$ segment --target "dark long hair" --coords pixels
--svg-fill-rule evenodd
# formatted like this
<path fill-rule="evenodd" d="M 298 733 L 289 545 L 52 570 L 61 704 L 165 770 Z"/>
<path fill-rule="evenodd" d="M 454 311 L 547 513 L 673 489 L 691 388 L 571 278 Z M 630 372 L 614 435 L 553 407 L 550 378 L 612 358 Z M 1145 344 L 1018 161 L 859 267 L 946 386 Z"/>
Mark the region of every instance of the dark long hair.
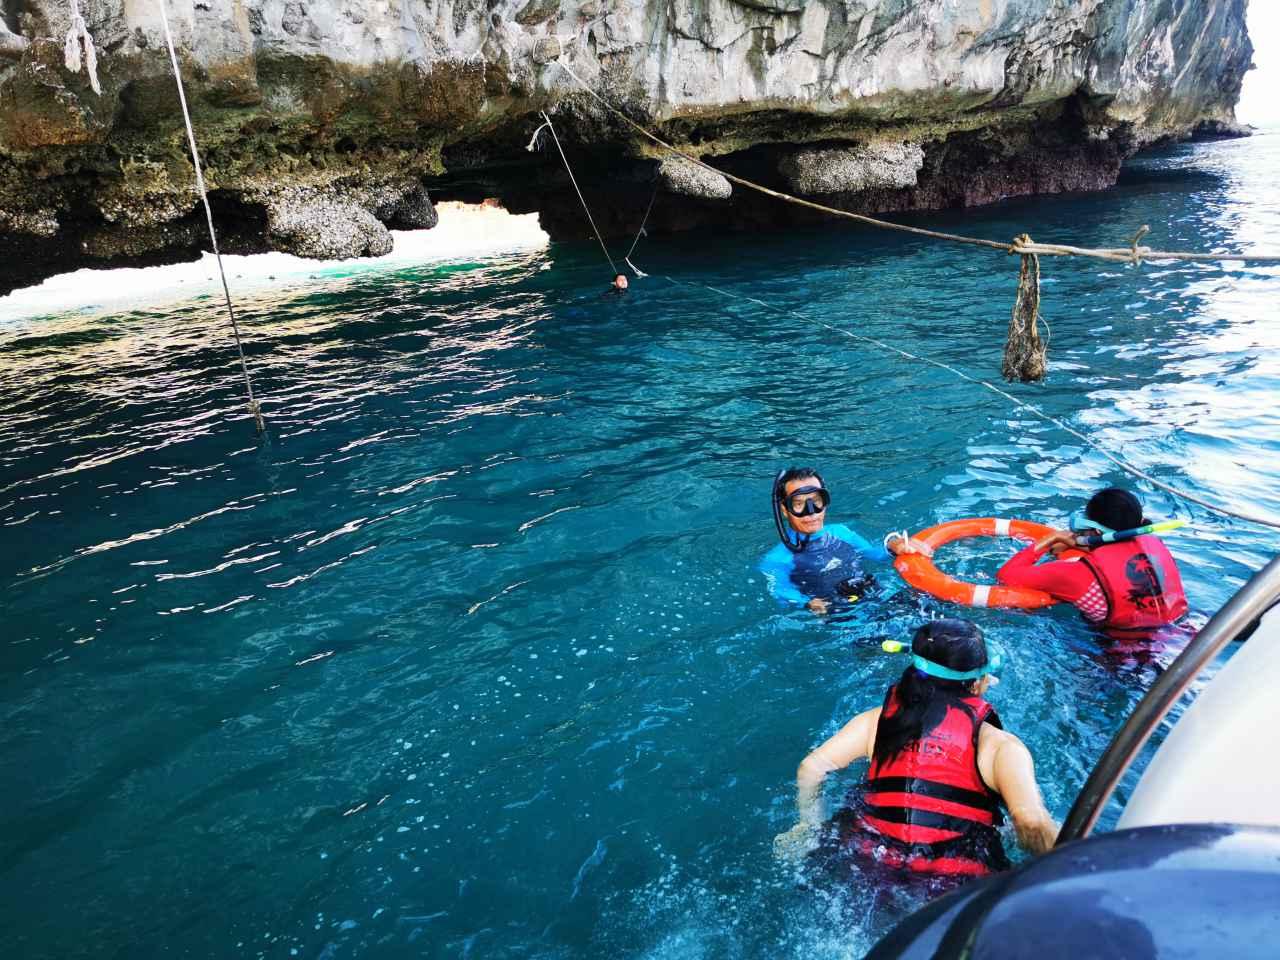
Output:
<path fill-rule="evenodd" d="M 896 686 L 898 709 L 891 714 L 882 711 L 876 731 L 873 758 L 876 763 L 888 763 L 910 745 L 922 739 L 944 720 L 949 699 L 968 695 L 975 681 L 944 680 L 930 676 L 910 665 L 903 673 Z M 932 662 L 957 671 L 976 670 L 989 661 L 982 631 L 973 623 L 957 619 L 944 619 L 926 623 L 917 630 L 912 640 L 912 652 Z"/>

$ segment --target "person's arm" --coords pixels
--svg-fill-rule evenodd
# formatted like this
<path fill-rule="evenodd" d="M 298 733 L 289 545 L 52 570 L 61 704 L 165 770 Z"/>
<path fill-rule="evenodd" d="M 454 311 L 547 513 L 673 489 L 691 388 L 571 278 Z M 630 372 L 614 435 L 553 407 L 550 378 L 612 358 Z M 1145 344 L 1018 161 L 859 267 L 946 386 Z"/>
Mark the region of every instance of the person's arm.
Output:
<path fill-rule="evenodd" d="M 827 526 L 830 532 L 838 538 L 853 546 L 864 556 L 871 560 L 882 562 L 888 562 L 892 557 L 882 544 L 873 544 L 848 526 L 841 524 Z"/>
<path fill-rule="evenodd" d="M 1047 853 L 1054 846 L 1060 829 L 1046 808 L 1036 781 L 1033 760 L 1029 750 L 1016 736 L 984 724 L 979 742 L 980 768 L 989 767 L 988 782 L 1001 796 L 1012 820 L 1019 845 L 1033 854 Z M 983 752 L 988 754 L 987 763 L 983 763 Z M 982 771 L 986 779 L 988 771 Z"/>
<path fill-rule="evenodd" d="M 1014 555 L 997 571 L 996 580 L 1003 585 L 1036 589 L 1049 593 L 1059 599 L 1075 602 L 1093 585 L 1093 575 L 1086 566 L 1077 562 L 1058 560 L 1036 565 L 1045 552 L 1042 541 L 1026 547 Z"/>
<path fill-rule="evenodd" d="M 775 854 L 781 859 L 794 859 L 813 847 L 818 829 L 825 818 L 821 793 L 823 783 L 827 775 L 871 754 L 881 709 L 877 707 L 856 716 L 838 732 L 806 756 L 797 769 L 797 800 L 798 822 L 792 829 L 775 837 Z"/>
<path fill-rule="evenodd" d="M 1000 567 L 996 574 L 996 578 L 999 583 L 1010 586 L 1032 586 L 1027 580 L 1036 578 L 1038 572 L 1035 566 L 1045 552 L 1037 549 L 1037 545 L 1033 543 L 1028 545 L 1016 553 Z"/>
<path fill-rule="evenodd" d="M 771 594 L 782 603 L 802 605 L 806 604 L 810 599 L 795 586 L 790 577 L 793 561 L 790 554 L 785 547 L 779 545 L 766 554 L 759 564 L 759 570 L 764 575 Z"/>

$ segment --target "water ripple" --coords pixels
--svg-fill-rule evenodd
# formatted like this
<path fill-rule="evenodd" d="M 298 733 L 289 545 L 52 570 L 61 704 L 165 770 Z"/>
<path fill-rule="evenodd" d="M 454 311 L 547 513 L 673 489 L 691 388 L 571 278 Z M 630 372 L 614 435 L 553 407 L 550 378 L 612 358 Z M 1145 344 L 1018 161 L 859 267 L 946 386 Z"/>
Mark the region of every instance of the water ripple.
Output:
<path fill-rule="evenodd" d="M 907 594 L 832 626 L 775 608 L 753 569 L 772 537 L 766 500 L 773 471 L 791 462 L 820 464 L 833 490 L 833 513 L 869 536 L 967 515 L 1019 515 L 1058 523 L 1096 487 L 1124 479 L 1102 455 L 986 392 L 787 315 L 662 278 L 711 283 L 994 377 L 1016 280 L 1007 260 L 857 229 L 648 239 L 636 254 L 650 276 L 624 299 L 604 298 L 597 250 L 569 247 L 477 264 L 372 272 L 256 294 L 241 305 L 248 356 L 271 430 L 257 445 L 217 301 L 208 298 L 123 312 L 77 311 L 0 323 L 0 579 L 8 627 L 0 644 L 0 763 L 12 802 L 0 816 L 0 885 L 7 952 L 32 957 L 118 953 L 143 940 L 166 952 L 419 955 L 428 938 L 439 951 L 493 955 L 857 955 L 917 900 L 874 901 L 861 889 L 797 883 L 768 856 L 769 839 L 793 817 L 794 767 L 806 749 L 878 699 L 897 669 L 877 638 L 907 633 L 934 608 Z M 1110 267 L 1056 261 L 1044 266 L 1044 310 L 1053 328 L 1049 380 L 1010 388 L 1162 478 L 1213 499 L 1280 516 L 1280 340 L 1270 311 L 1279 272 L 1197 265 Z M 999 237 L 1035 220 L 1038 240 L 1112 244 L 1146 221 L 1154 246 L 1280 246 L 1280 203 L 1272 198 L 1280 137 L 1248 143 L 1181 147 L 1136 162 L 1111 194 L 1018 201 L 929 222 Z M 1117 724 L 1161 665 L 1110 661 L 1067 610 L 1032 615 L 984 610 L 974 615 L 1015 657 L 995 697 L 1006 722 L 1033 746 L 1049 807 L 1061 816 Z M 1172 542 L 1200 620 L 1278 548 L 1275 536 L 1144 489 L 1149 513 L 1194 521 Z M 956 570 L 987 577 L 1008 544 L 946 554 Z"/>

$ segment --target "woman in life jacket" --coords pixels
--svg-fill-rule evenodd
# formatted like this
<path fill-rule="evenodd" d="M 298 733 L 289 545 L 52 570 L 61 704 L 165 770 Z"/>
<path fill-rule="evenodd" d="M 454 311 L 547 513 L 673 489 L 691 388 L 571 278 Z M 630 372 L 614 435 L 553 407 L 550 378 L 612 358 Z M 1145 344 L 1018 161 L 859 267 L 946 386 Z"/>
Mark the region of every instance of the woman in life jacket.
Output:
<path fill-rule="evenodd" d="M 855 855 L 910 874 L 957 877 L 986 875 L 1010 866 L 996 828 L 1003 822 L 1000 807 L 1007 808 L 1020 845 L 1034 854 L 1051 849 L 1059 829 L 1045 807 L 1036 782 L 1032 755 L 1017 737 L 1004 731 L 993 708 L 983 697 L 1000 665 L 998 655 L 991 658 L 979 627 L 967 621 L 950 619 L 930 622 L 917 629 L 910 647 L 912 663 L 887 693 L 883 705 L 860 714 L 805 758 L 797 770 L 798 825 L 775 838 L 775 854 L 784 860 L 797 860 L 824 839 L 822 785 L 827 775 L 865 757 L 872 763 L 854 803 L 831 819 L 825 833 Z"/>
<path fill-rule="evenodd" d="M 1075 605 L 1084 619 L 1115 640 L 1146 640 L 1165 626 L 1182 619 L 1189 609 L 1176 562 L 1162 540 L 1153 534 L 1143 534 L 1092 547 L 1083 542 L 1083 535 L 1129 531 L 1149 525 L 1138 497 L 1126 490 L 1112 487 L 1095 493 L 1082 513 L 1072 517 L 1072 531 L 1057 531 L 1015 554 L 996 574 L 1000 584 L 1036 588 Z M 1085 550 L 1084 556 L 1071 560 L 1055 560 L 1037 564 L 1048 553 L 1055 555 L 1067 547 Z"/>

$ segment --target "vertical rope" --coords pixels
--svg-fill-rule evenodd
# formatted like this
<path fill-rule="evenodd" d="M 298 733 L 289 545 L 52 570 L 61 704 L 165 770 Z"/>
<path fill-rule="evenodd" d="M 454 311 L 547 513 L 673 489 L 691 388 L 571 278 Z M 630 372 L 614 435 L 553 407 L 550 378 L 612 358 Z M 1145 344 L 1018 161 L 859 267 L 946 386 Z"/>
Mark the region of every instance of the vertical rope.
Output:
<path fill-rule="evenodd" d="M 598 242 L 612 269 L 615 277 L 620 273 L 607 248 L 596 225 L 560 143 L 554 126 L 545 111 L 541 111 L 546 126 L 550 131 L 581 204 Z"/>
<path fill-rule="evenodd" d="M 638 268 L 631 262 L 630 257 L 635 250 L 641 237 L 646 236 L 645 228 L 662 183 L 655 178 L 655 183 L 651 198 L 645 212 L 642 222 L 630 247 L 623 259 L 640 279 L 649 275 Z"/>
<path fill-rule="evenodd" d="M 258 434 L 264 433 L 266 428 L 260 405 L 255 397 L 235 314 L 219 249 L 202 169 L 166 11 L 166 0 L 157 0 L 166 42 L 175 78 L 198 188 L 205 211 L 211 243 L 219 271 L 225 302 L 247 394 L 249 411 L 253 416 Z"/>

